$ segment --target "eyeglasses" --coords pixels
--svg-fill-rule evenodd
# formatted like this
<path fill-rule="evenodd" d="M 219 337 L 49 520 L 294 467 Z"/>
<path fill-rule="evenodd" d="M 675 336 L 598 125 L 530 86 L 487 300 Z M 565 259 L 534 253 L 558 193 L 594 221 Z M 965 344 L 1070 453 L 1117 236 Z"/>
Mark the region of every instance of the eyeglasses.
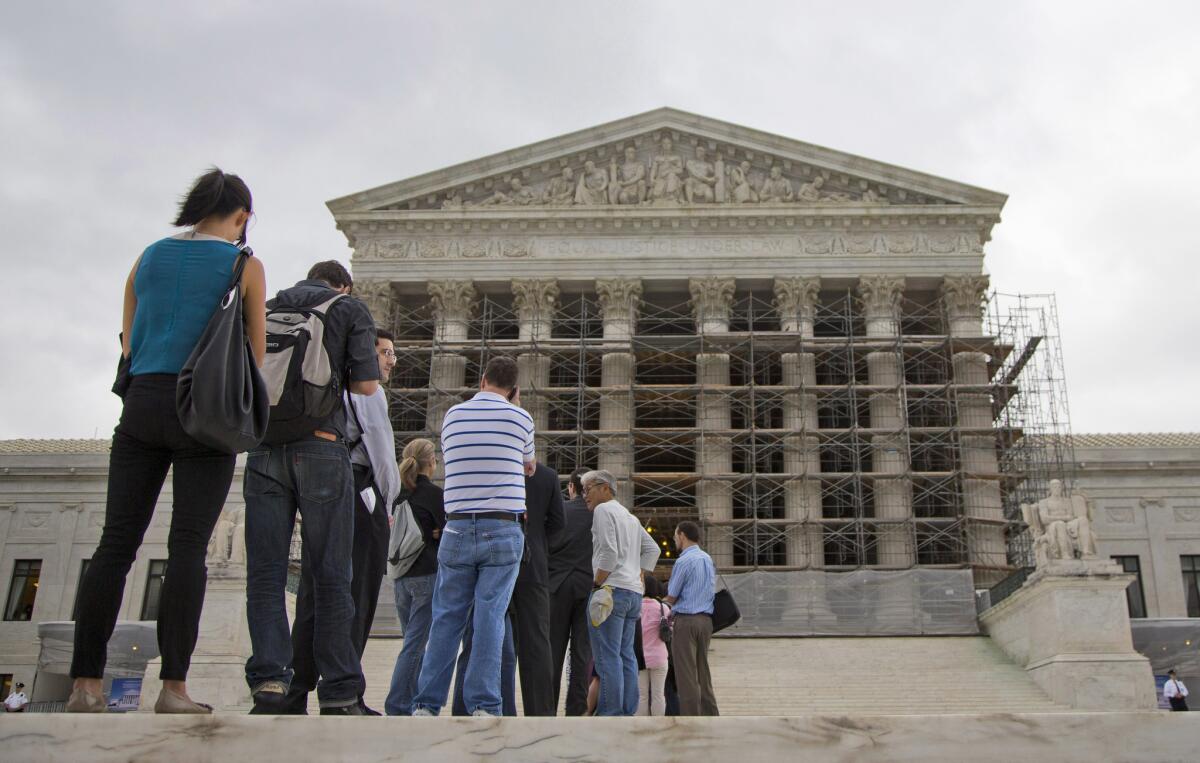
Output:
<path fill-rule="evenodd" d="M 395 359 L 397 356 L 394 350 L 388 349 L 380 350 L 380 354 L 386 358 Z"/>

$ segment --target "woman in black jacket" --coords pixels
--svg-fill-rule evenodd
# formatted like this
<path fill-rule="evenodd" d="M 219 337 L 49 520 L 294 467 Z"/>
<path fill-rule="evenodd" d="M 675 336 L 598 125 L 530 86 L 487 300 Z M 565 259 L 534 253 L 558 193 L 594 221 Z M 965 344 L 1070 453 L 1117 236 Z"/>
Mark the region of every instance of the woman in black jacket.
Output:
<path fill-rule="evenodd" d="M 403 488 L 397 502 L 408 501 L 424 539 L 424 547 L 414 563 L 404 575 L 394 580 L 396 605 L 404 636 L 403 647 L 397 658 L 385 707 L 386 715 L 409 716 L 432 620 L 432 600 L 437 571 L 438 542 L 446 522 L 442 489 L 430 480 L 436 468 L 435 446 L 428 439 L 414 439 L 404 448 L 399 469 Z"/>

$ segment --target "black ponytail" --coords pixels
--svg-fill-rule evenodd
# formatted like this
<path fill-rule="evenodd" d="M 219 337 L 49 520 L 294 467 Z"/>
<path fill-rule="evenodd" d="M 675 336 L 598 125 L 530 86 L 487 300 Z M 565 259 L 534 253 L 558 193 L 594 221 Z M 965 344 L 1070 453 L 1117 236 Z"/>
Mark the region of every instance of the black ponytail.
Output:
<path fill-rule="evenodd" d="M 177 226 L 193 226 L 212 216 L 223 217 L 244 208 L 248 213 L 252 213 L 252 198 L 249 188 L 237 175 L 227 174 L 218 168 L 214 167 L 197 179 L 188 193 L 180 202 L 178 214 L 173 224 Z M 245 228 L 238 243 L 245 243 Z"/>

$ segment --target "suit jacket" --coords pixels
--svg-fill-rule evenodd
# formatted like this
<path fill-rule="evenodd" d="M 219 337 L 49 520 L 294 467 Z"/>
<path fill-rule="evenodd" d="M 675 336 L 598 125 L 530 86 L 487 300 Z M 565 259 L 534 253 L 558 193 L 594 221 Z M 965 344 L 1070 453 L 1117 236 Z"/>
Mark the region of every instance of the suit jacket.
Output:
<path fill-rule="evenodd" d="M 545 586 L 548 580 L 548 542 L 562 531 L 564 524 L 563 502 L 558 474 L 551 468 L 539 462 L 533 476 L 525 478 L 526 488 L 525 541 L 527 554 L 520 567 L 517 585 L 531 582 Z"/>
<path fill-rule="evenodd" d="M 549 565 L 549 586 L 552 594 L 568 581 L 585 597 L 590 590 L 593 577 L 592 562 L 593 545 L 592 532 L 592 513 L 581 496 L 567 501 L 564 508 L 565 520 L 565 529 L 551 546 Z"/>

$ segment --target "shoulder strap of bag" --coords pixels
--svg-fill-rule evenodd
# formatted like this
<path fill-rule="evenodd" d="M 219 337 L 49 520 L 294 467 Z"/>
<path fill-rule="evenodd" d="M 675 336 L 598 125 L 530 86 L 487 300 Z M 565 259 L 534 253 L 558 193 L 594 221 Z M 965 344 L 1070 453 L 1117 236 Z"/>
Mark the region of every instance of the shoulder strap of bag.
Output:
<path fill-rule="evenodd" d="M 246 262 L 249 258 L 253 256 L 253 250 L 248 246 L 244 246 L 240 248 L 237 260 L 234 267 L 230 283 L 227 292 L 239 286 L 241 282 Z"/>

